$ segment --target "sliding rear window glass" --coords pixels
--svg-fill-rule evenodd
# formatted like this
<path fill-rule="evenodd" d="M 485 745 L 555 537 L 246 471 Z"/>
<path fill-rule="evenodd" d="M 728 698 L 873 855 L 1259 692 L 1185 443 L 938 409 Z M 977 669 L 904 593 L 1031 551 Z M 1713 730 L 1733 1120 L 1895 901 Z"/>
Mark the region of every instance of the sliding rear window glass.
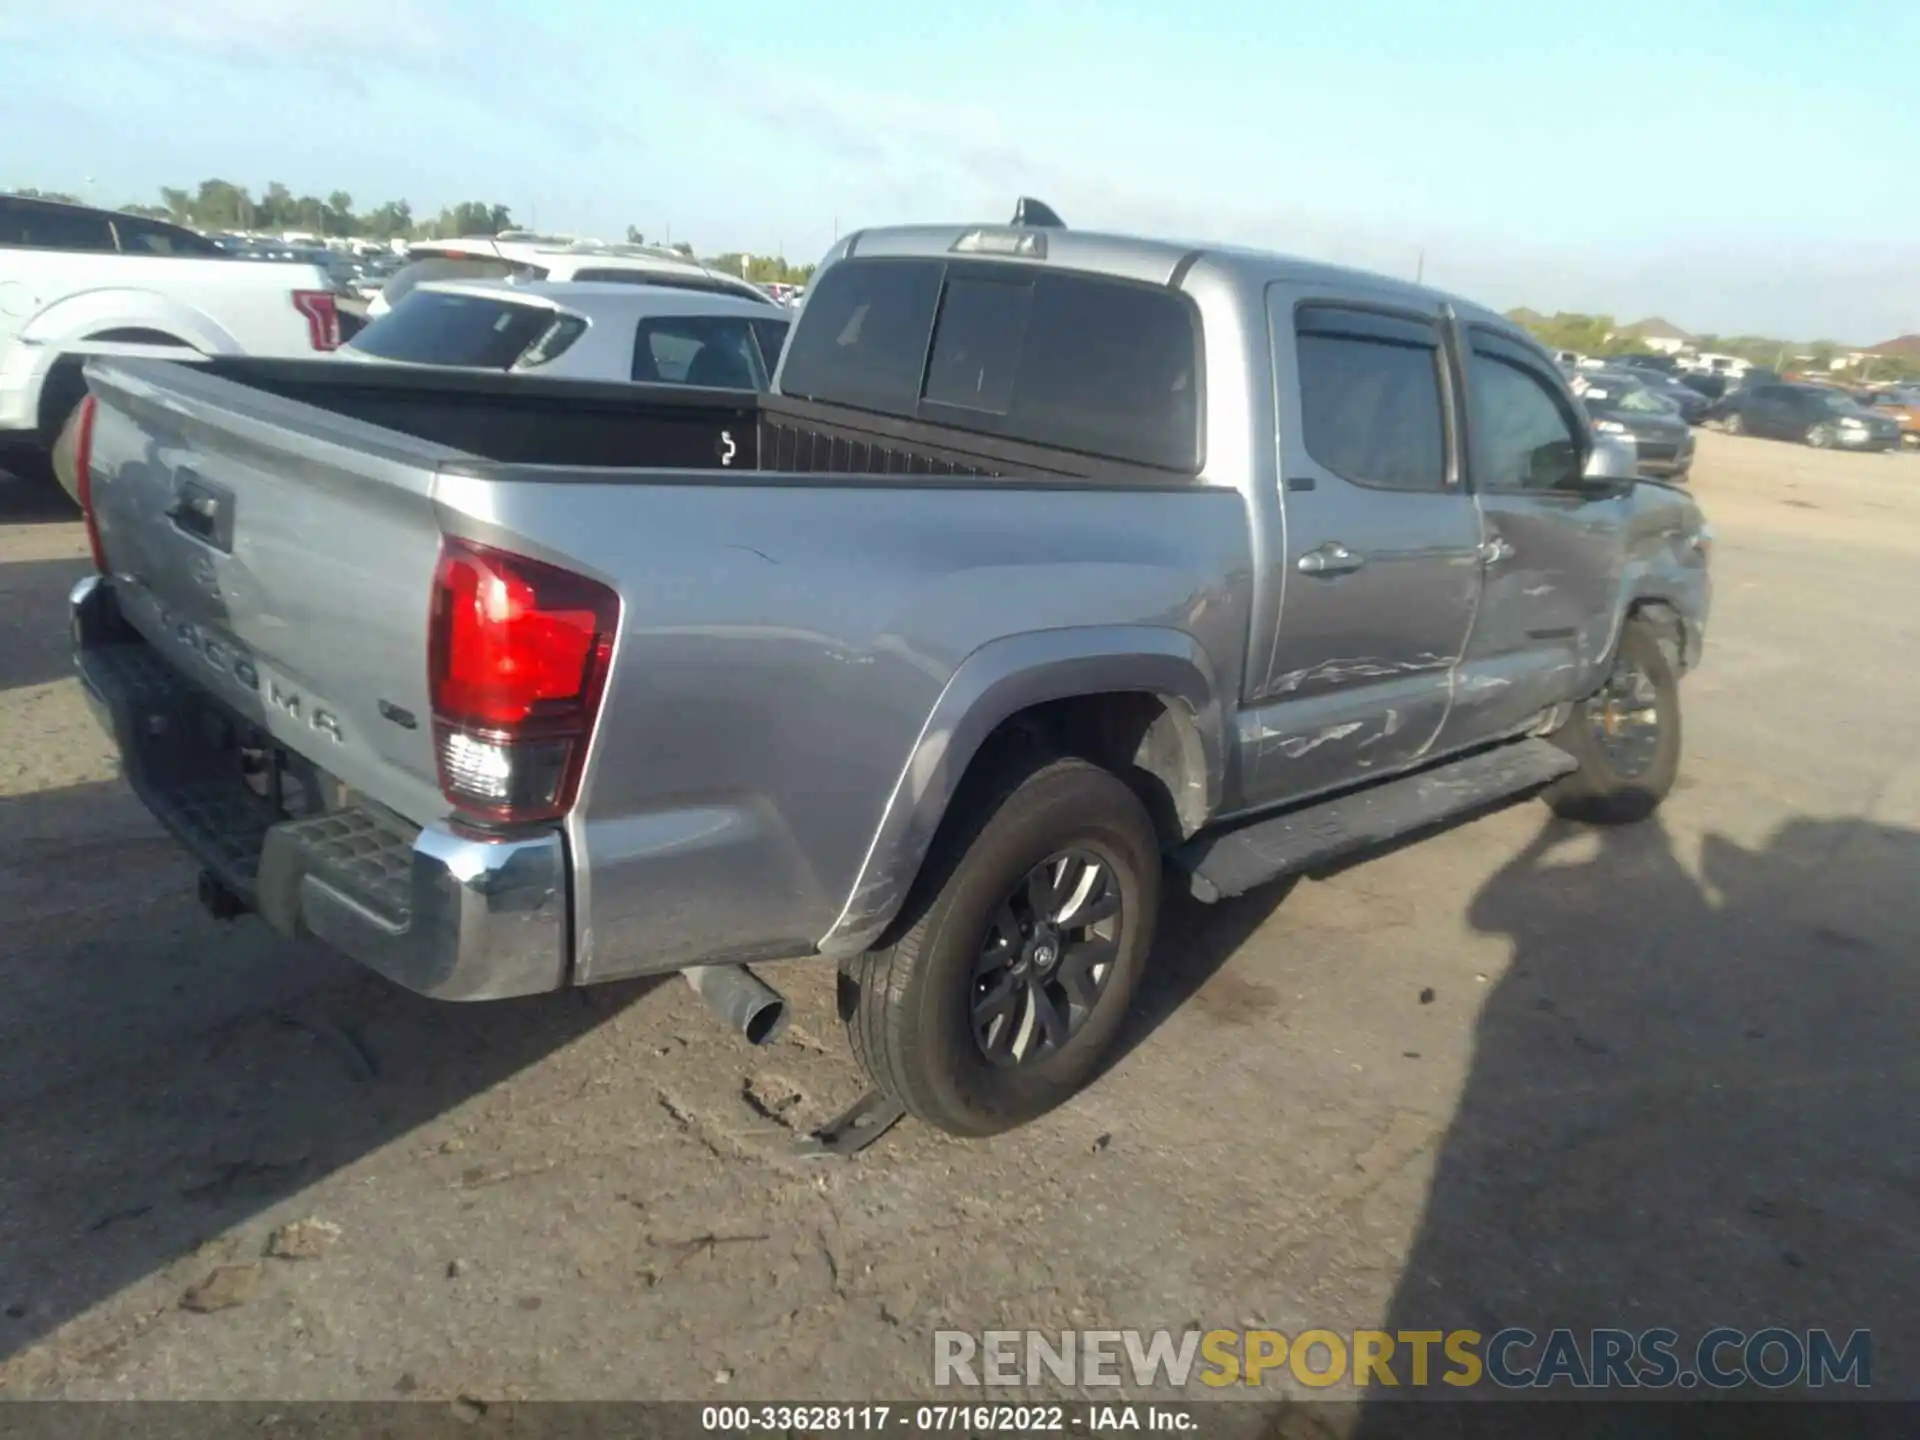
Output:
<path fill-rule="evenodd" d="M 418 364 L 506 370 L 518 361 L 555 323 L 556 314 L 551 308 L 518 304 L 492 297 L 415 289 L 388 313 L 370 322 L 350 343 L 354 350 L 383 359 Z"/>
<path fill-rule="evenodd" d="M 1186 297 L 1161 287 L 1024 265 L 878 258 L 839 262 L 816 282 L 788 345 L 781 389 L 785 393 L 1155 468 L 1194 473 L 1200 468 L 1199 323 Z"/>

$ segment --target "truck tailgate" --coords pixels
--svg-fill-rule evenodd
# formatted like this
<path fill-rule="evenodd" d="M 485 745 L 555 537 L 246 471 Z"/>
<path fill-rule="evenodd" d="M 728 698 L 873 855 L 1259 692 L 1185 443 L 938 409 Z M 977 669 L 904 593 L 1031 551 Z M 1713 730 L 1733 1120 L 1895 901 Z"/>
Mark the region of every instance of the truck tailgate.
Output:
<path fill-rule="evenodd" d="M 178 366 L 145 361 L 99 361 L 87 371 L 98 405 L 90 449 L 94 512 L 120 612 L 161 655 L 289 750 L 417 824 L 439 818 L 449 810 L 436 782 L 426 657 L 429 605 L 441 534 L 432 494 L 436 466 L 462 453 Z"/>

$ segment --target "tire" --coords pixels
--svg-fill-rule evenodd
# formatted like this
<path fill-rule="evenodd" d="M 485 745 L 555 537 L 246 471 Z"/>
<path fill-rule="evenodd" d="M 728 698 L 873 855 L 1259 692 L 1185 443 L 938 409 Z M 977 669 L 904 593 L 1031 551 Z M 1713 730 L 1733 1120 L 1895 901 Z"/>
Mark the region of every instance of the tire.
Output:
<path fill-rule="evenodd" d="M 1822 422 L 1812 425 L 1805 433 L 1805 442 L 1811 447 L 1821 449 L 1831 448 L 1835 441 L 1835 432 L 1832 426 Z"/>
<path fill-rule="evenodd" d="M 1732 436 L 1739 436 L 1745 433 L 1744 418 L 1735 410 L 1727 414 L 1722 421 L 1722 428 L 1725 433 Z"/>
<path fill-rule="evenodd" d="M 52 463 L 52 452 L 73 412 L 88 392 L 81 361 L 75 357 L 56 362 L 42 386 L 36 439 L 0 455 L 0 468 L 33 485 L 59 489 Z"/>
<path fill-rule="evenodd" d="M 958 1137 L 995 1135 L 1031 1120 L 1073 1096 L 1094 1077 L 1121 1028 L 1155 935 L 1162 859 L 1152 820 L 1138 796 L 1116 775 L 1083 759 L 1030 756 L 999 769 L 957 806 L 936 844 L 890 944 L 844 962 L 840 978 L 840 1009 L 854 1054 L 877 1088 L 922 1121 Z M 1105 868 L 1090 891 L 1083 870 L 1069 869 L 1062 890 L 1077 889 L 1054 913 L 1101 908 L 1111 887 L 1118 909 L 1088 929 L 1035 927 L 1024 941 L 1006 928 L 1030 895 L 1029 878 L 1056 873 L 1050 863 L 1064 854 Z M 978 1034 L 976 1006 L 989 1005 L 1002 980 L 1019 999 Z M 1063 1000 L 1069 969 L 1076 966 L 1081 996 L 1091 1002 L 1077 1007 Z M 1035 1018 L 1034 989 L 1048 993 L 1053 1025 Z M 1103 968 L 1085 963 L 1094 954 L 1111 954 Z M 1002 1048 L 998 1062 L 988 1054 L 990 1044 Z"/>
<path fill-rule="evenodd" d="M 1625 824 L 1648 818 L 1671 791 L 1679 770 L 1682 734 L 1677 676 L 1651 629 L 1640 622 L 1627 623 L 1606 686 L 1582 703 L 1551 739 L 1579 763 L 1579 768 L 1550 787 L 1543 796 L 1557 816 L 1595 824 Z M 1628 670 L 1644 678 L 1655 716 L 1651 747 L 1642 762 L 1630 766 L 1622 763 L 1621 753 L 1630 748 L 1629 739 L 1615 724 L 1620 714 L 1615 685 Z M 1604 741 L 1599 731 L 1605 728 L 1615 737 Z"/>

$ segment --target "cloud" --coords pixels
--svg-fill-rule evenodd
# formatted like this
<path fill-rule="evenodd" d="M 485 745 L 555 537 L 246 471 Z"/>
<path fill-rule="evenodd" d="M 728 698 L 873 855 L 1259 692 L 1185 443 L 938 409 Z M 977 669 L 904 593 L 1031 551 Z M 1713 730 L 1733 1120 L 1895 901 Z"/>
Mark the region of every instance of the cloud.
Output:
<path fill-rule="evenodd" d="M 149 0 L 67 0 L 61 7 L 62 26 L 89 27 L 118 38 L 160 44 L 223 60 L 274 59 L 307 56 L 338 46 L 373 58 L 426 57 L 447 41 L 447 31 L 420 0 L 187 0 L 177 5 Z"/>

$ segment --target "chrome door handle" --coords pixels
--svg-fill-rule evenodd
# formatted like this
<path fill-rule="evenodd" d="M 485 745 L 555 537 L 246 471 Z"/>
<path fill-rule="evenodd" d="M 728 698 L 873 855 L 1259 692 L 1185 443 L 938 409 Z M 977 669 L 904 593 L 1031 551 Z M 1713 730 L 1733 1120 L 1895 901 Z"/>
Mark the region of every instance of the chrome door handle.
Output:
<path fill-rule="evenodd" d="M 1336 541 L 1330 541 L 1300 556 L 1296 567 L 1303 573 L 1314 575 L 1337 575 L 1359 570 L 1366 562 L 1365 556 Z"/>
<path fill-rule="evenodd" d="M 1478 555 L 1483 564 L 1491 566 L 1508 560 L 1516 553 L 1514 546 L 1502 536 L 1495 534 L 1481 543 L 1478 548 Z"/>

